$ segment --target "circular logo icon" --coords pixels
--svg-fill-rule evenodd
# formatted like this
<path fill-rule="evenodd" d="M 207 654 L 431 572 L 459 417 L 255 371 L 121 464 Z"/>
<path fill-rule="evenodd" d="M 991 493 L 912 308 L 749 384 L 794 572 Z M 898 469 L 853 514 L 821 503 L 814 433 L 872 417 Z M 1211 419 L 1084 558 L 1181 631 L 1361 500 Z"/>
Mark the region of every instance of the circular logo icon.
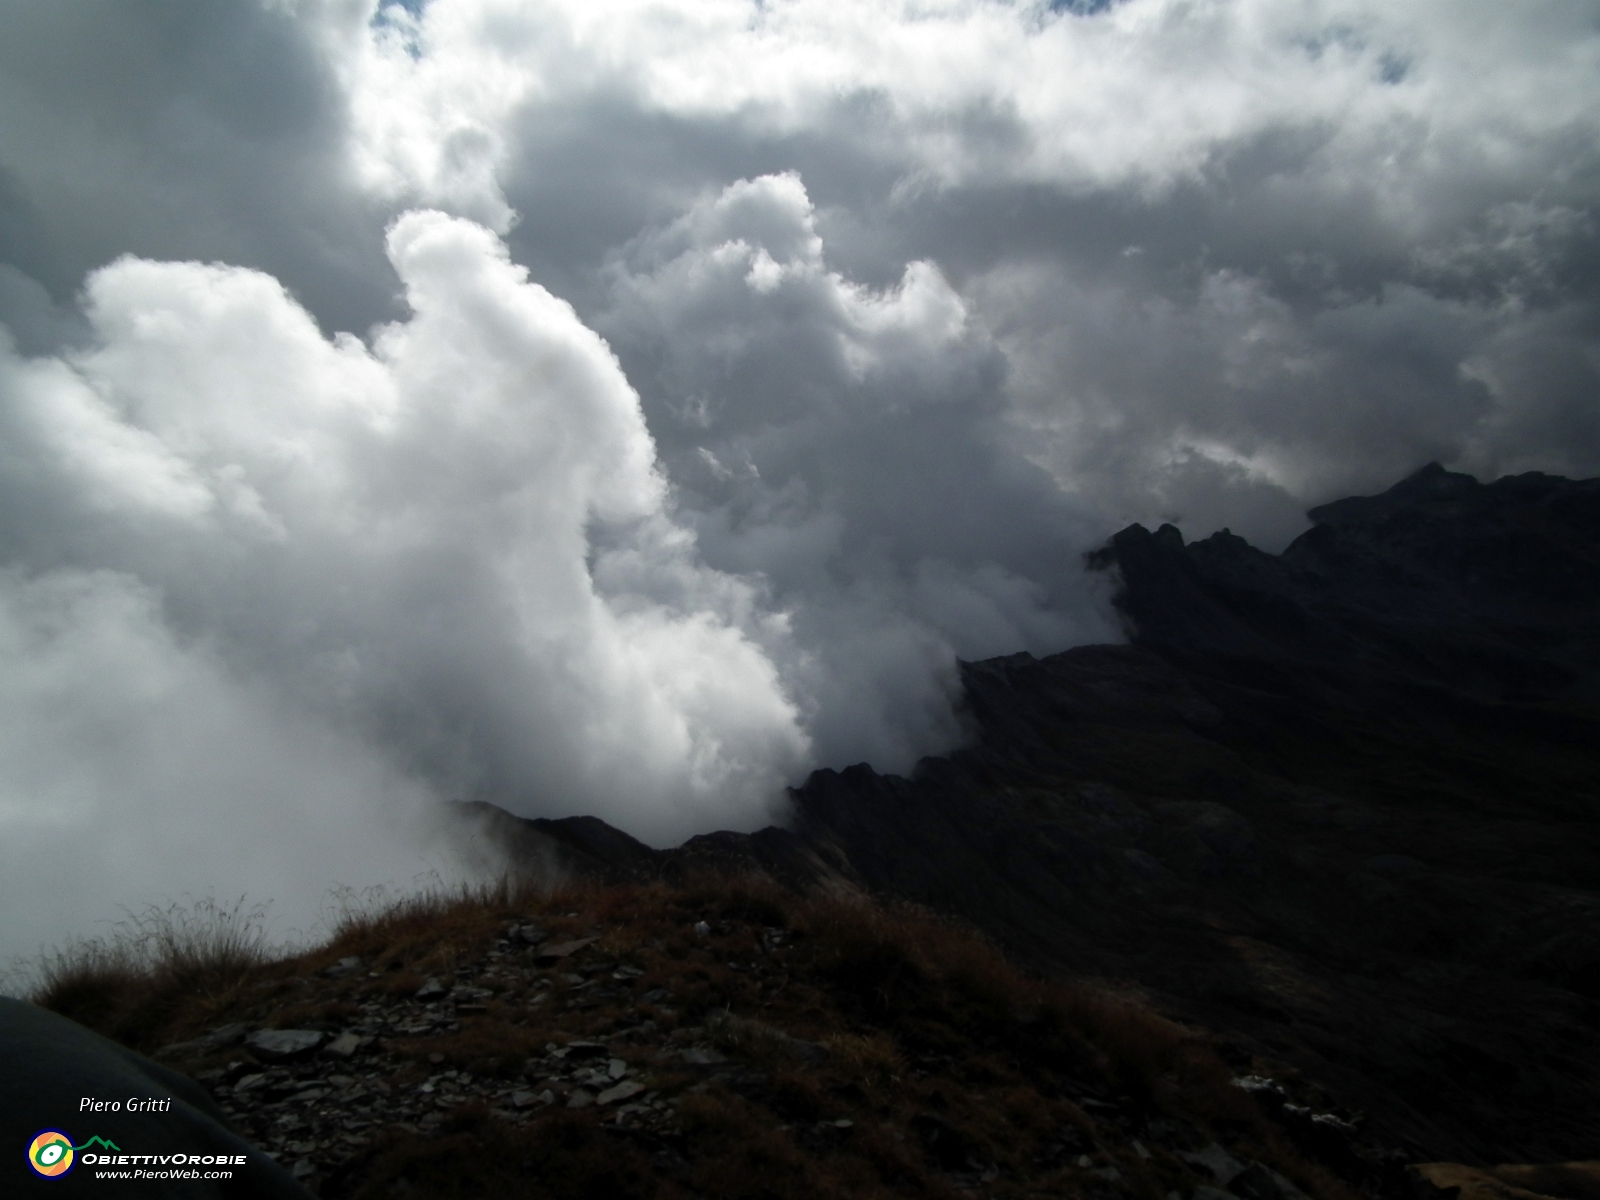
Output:
<path fill-rule="evenodd" d="M 59 1177 L 69 1172 L 74 1164 L 75 1158 L 72 1142 L 69 1136 L 58 1130 L 44 1130 L 37 1134 L 30 1144 L 28 1155 L 30 1165 L 37 1174 L 47 1177 Z"/>

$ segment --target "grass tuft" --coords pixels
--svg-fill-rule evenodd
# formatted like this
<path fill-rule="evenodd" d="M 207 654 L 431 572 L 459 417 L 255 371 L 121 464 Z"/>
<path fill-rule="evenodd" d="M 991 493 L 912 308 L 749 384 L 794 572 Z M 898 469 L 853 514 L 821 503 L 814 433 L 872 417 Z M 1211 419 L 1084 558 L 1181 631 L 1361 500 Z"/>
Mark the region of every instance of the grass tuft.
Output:
<path fill-rule="evenodd" d="M 34 970 L 33 1001 L 127 1043 L 142 1043 L 165 1023 L 173 995 L 184 995 L 191 1006 L 209 1010 L 223 1008 L 270 958 L 264 930 L 265 906 L 247 906 L 244 897 L 230 904 L 205 897 L 128 914 L 108 936 L 42 955 Z"/>

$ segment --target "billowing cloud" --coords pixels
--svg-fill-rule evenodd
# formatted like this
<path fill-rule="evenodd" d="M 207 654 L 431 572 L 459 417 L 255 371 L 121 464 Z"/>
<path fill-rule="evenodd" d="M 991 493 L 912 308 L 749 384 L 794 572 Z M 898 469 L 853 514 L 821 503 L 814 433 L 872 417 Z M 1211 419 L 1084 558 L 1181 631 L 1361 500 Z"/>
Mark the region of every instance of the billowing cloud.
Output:
<path fill-rule="evenodd" d="M 768 819 L 783 782 L 862 758 L 896 770 L 959 739 L 954 659 L 1113 637 L 1101 582 L 1084 576 L 1080 554 L 1127 520 L 1178 520 L 1192 536 L 1225 525 L 1271 547 L 1295 535 L 1310 504 L 1385 485 L 1431 458 L 1473 472 L 1600 472 L 1600 27 L 1586 0 L 1428 0 L 1399 7 L 1370 0 L 428 0 L 230 0 L 135 8 L 108 1 L 0 14 L 0 506 L 0 583 L 18 734 L 0 760 L 1 805 L 103 816 L 165 738 L 183 749 L 116 811 L 205 830 L 241 804 L 286 831 L 312 795 L 334 848 L 392 812 L 399 832 L 348 851 L 356 876 L 409 871 L 417 845 L 402 816 L 441 797 L 480 795 L 527 813 L 595 812 L 651 839 Z M 274 786 L 199 751 L 225 727 L 252 754 L 296 763 Z M 125 688 L 92 689 L 115 661 Z"/>
<path fill-rule="evenodd" d="M 672 521 L 638 400 L 603 341 L 513 263 L 486 229 L 425 211 L 399 220 L 388 241 L 412 317 L 378 330 L 369 346 L 346 334 L 329 340 L 273 278 L 240 268 L 123 259 L 94 274 L 86 290 L 90 342 L 67 356 L 0 361 L 0 407 L 8 432 L 0 482 L 8 512 L 35 511 L 7 529 L 9 555 L 37 573 L 7 577 L 15 594 L 9 677 L 63 693 L 62 706 L 102 711 L 41 742 L 24 722 L 0 794 L 17 807 L 54 763 L 69 788 L 82 772 L 73 739 L 89 742 L 82 804 L 44 803 L 49 819 L 98 847 L 108 830 L 184 823 L 186 840 L 231 845 L 236 807 L 282 829 L 280 852 L 306 837 L 305 808 L 327 801 L 325 860 L 370 858 L 372 801 L 387 788 L 402 811 L 418 797 L 492 797 L 523 811 L 592 811 L 661 841 L 713 825 L 758 823 L 807 752 L 807 739 L 772 663 L 752 638 L 784 639 L 783 615 L 756 608 L 749 584 L 701 565 L 690 533 Z M 124 755 L 137 775 L 170 726 L 172 759 L 160 769 L 180 800 L 165 803 L 158 787 L 117 789 Z M 340 745 L 351 747 L 349 771 L 326 771 L 309 795 L 303 778 Z M 252 734 L 250 713 L 269 702 L 289 714 Z M 60 597 L 59 632 L 36 632 L 49 597 Z M 126 684 L 92 699 L 94 680 L 110 671 L 127 675 Z M 96 723 L 130 730 L 101 746 Z M 14 700 L 21 711 L 48 701 L 30 690 Z M 263 761 L 275 753 L 295 764 L 279 773 Z M 138 699 L 147 690 L 160 697 L 153 714 Z"/>
<path fill-rule="evenodd" d="M 516 215 L 513 250 L 596 321 L 613 306 L 604 265 L 731 185 L 787 171 L 803 181 L 832 270 L 882 291 L 913 262 L 932 263 L 1000 350 L 1011 414 L 1031 431 L 1034 461 L 1118 520 L 1179 518 L 1199 533 L 1223 523 L 1276 545 L 1294 533 L 1308 504 L 1384 482 L 1432 457 L 1487 474 L 1539 465 L 1582 474 L 1600 469 L 1594 354 L 1600 33 L 1584 3 L 1378 5 L 1359 0 L 1134 0 L 1108 5 L 982 3 L 583 4 L 463 0 L 392 14 L 352 58 L 370 85 L 350 135 L 367 159 L 386 162 L 390 192 Z M 464 132 L 483 152 L 467 172 L 404 147 L 441 146 Z"/>
<path fill-rule="evenodd" d="M 608 265 L 609 305 L 596 319 L 637 381 L 683 509 L 712 565 L 762 577 L 791 618 L 804 658 L 789 668 L 811 712 L 820 755 L 828 762 L 869 761 L 901 771 L 958 736 L 950 703 L 954 660 L 1030 649 L 1042 652 L 1116 636 L 1098 591 L 1083 575 L 1080 558 L 1099 530 L 1027 456 L 1006 414 L 1004 359 L 933 261 L 912 262 L 896 283 L 877 291 L 854 283 L 829 267 L 810 199 L 796 175 L 740 181 L 632 242 Z"/>

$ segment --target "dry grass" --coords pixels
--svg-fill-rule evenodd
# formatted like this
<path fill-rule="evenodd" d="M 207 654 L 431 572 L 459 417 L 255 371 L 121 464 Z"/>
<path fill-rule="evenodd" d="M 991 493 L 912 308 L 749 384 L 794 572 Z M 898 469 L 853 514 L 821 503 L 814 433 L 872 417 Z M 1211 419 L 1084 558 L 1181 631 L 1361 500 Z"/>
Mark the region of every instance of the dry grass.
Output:
<path fill-rule="evenodd" d="M 269 958 L 233 912 L 227 921 L 145 920 L 138 936 L 55 958 L 36 999 L 144 1050 L 193 1035 L 220 1019 L 335 1029 L 361 1003 L 411 995 L 425 978 L 478 970 L 492 953 L 502 965 L 523 962 L 501 939 L 508 925 L 534 921 L 557 938 L 599 935 L 594 956 L 638 971 L 629 995 L 569 1010 L 561 968 L 534 972 L 531 957 L 455 1032 L 396 1039 L 386 1052 L 395 1086 L 411 1086 L 441 1067 L 515 1081 L 549 1040 L 600 1039 L 649 1017 L 662 1047 L 679 1039 L 723 1048 L 739 1072 L 710 1080 L 662 1061 L 646 1077 L 677 1109 L 675 1133 L 665 1138 L 601 1123 L 610 1111 L 550 1109 L 519 1125 L 468 1104 L 432 1135 L 385 1134 L 319 1186 L 330 1196 L 719 1197 L 728 1200 L 857 1200 L 947 1196 L 961 1179 L 994 1197 L 1091 1194 L 1105 1189 L 1089 1170 L 1116 1167 L 1121 1193 L 1155 1199 L 1192 1188 L 1195 1174 L 1168 1149 L 1224 1138 L 1242 1154 L 1268 1162 L 1323 1200 L 1348 1200 L 1341 1184 L 1295 1157 L 1199 1037 L 1160 1016 L 1102 993 L 1030 979 L 972 931 L 912 907 L 793 895 L 762 879 L 703 879 L 686 884 L 538 891 L 505 885 L 345 906 L 327 943 L 303 954 Z M 351 954 L 364 960 L 360 977 L 327 979 L 317 973 Z M 670 1001 L 652 1006 L 640 998 L 653 987 L 670 989 Z M 1131 1148 L 1136 1136 L 1157 1151 L 1149 1160 Z"/>
<path fill-rule="evenodd" d="M 246 908 L 243 899 L 228 905 L 207 897 L 184 905 L 174 903 L 127 916 L 109 936 L 46 955 L 36 964 L 33 1000 L 128 1044 L 144 1044 L 167 1023 L 175 998 L 182 997 L 185 1008 L 207 1016 L 226 1007 L 269 960 L 261 908 Z"/>

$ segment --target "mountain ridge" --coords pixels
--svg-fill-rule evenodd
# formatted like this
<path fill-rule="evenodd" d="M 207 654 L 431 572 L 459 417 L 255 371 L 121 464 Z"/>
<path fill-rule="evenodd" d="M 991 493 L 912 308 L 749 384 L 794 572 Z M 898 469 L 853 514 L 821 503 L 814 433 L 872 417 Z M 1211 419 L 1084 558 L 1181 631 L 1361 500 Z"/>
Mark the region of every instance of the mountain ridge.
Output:
<path fill-rule="evenodd" d="M 1174 526 L 1126 528 L 1088 558 L 1091 568 L 1115 571 L 1129 643 L 960 664 L 975 743 L 897 777 L 860 766 L 815 772 L 792 794 L 788 827 L 701 836 L 656 852 L 593 818 L 526 819 L 468 806 L 517 861 L 598 879 L 676 877 L 704 866 L 762 871 L 790 885 L 904 897 L 972 923 L 1044 976 L 1095 976 L 1146 992 L 1166 1014 L 1210 1029 L 1238 1069 L 1309 1083 L 1370 1116 L 1364 1162 L 1390 1154 L 1474 1164 L 1600 1158 L 1600 755 L 1600 483 L 1527 473 L 1486 484 L 1431 464 L 1378 496 L 1346 498 L 1311 510 L 1312 528 L 1274 556 L 1225 531 L 1188 544 Z"/>

